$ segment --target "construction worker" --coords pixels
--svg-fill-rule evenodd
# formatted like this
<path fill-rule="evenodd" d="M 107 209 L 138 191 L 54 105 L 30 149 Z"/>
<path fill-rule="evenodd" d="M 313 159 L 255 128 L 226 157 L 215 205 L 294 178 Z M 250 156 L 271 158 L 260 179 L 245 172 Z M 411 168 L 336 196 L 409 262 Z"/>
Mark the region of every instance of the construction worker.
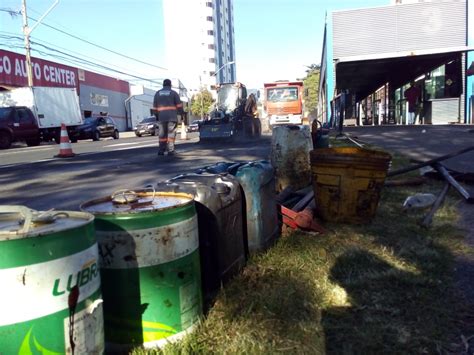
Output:
<path fill-rule="evenodd" d="M 155 93 L 153 104 L 154 114 L 157 118 L 159 130 L 159 144 L 158 155 L 164 155 L 167 150 L 169 155 L 175 155 L 175 144 L 176 130 L 178 122 L 178 113 L 182 116 L 184 115 L 183 106 L 177 92 L 171 89 L 171 80 L 165 79 L 163 82 L 163 88 Z"/>

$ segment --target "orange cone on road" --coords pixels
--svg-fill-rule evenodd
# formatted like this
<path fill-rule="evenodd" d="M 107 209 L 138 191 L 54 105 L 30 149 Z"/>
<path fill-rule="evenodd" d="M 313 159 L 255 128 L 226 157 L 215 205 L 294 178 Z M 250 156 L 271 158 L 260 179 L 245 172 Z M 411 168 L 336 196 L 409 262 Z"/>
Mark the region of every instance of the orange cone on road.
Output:
<path fill-rule="evenodd" d="M 60 149 L 59 154 L 54 157 L 66 158 L 69 157 L 74 157 L 75 155 L 72 150 L 71 142 L 70 142 L 65 124 L 63 123 L 61 124 L 60 145 Z"/>

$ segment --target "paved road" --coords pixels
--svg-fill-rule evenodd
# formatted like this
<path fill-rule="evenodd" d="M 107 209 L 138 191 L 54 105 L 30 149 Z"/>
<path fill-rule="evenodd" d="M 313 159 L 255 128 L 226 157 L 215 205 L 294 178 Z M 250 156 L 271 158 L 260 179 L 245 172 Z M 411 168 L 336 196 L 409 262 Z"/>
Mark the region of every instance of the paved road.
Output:
<path fill-rule="evenodd" d="M 157 143 L 149 144 L 142 140 L 143 146 L 129 145 L 133 140 L 121 139 L 117 141 L 110 140 L 111 145 L 120 143 L 125 145 L 111 149 L 104 148 L 99 152 L 80 154 L 73 158 L 63 159 L 49 159 L 39 162 L 16 164 L 0 167 L 0 205 L 22 205 L 39 210 L 54 208 L 58 210 L 77 210 L 79 205 L 84 201 L 109 195 L 115 191 L 124 188 L 133 189 L 167 179 L 182 173 L 191 172 L 197 168 L 221 161 L 249 161 L 269 158 L 271 137 L 263 136 L 260 140 L 232 144 L 226 143 L 210 145 L 202 145 L 193 140 L 181 142 L 177 147 L 179 157 L 157 156 Z M 74 144 L 74 151 L 79 146 Z"/>
<path fill-rule="evenodd" d="M 71 145 L 74 153 L 82 156 L 96 154 L 104 151 L 125 150 L 148 147 L 157 147 L 158 143 L 158 137 L 154 136 L 144 136 L 139 138 L 132 132 L 121 132 L 120 139 L 116 140 L 112 138 L 105 138 L 98 141 L 86 140 L 82 140 Z M 23 143 L 14 143 L 11 149 L 0 150 L 0 168 L 13 164 L 54 160 L 54 156 L 59 153 L 59 145 L 52 142 L 50 143 L 43 143 L 39 146 L 35 147 L 28 147 Z M 184 141 L 180 139 L 180 134 L 177 138 L 177 143 L 188 142 L 198 142 L 198 133 L 191 133 L 187 135 L 189 139 Z"/>

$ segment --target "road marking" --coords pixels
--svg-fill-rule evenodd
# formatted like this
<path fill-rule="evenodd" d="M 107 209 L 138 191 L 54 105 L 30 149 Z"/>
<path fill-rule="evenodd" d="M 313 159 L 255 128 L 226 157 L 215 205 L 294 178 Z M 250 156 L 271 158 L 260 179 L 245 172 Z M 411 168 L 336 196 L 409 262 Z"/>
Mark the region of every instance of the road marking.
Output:
<path fill-rule="evenodd" d="M 130 149 L 136 149 L 146 147 L 158 147 L 158 144 L 156 143 L 153 143 L 149 144 L 143 144 L 139 146 L 129 147 L 125 147 L 116 149 L 113 151 L 118 151 Z"/>
<path fill-rule="evenodd" d="M 140 144 L 140 142 L 135 142 L 131 143 L 122 143 L 112 144 L 104 146 L 104 148 L 110 148 L 122 146 L 133 145 Z"/>
<path fill-rule="evenodd" d="M 158 147 L 158 142 L 154 139 L 147 139 L 140 142 L 134 143 L 125 143 L 115 144 L 102 147 L 104 148 L 118 146 L 124 146 L 113 151 L 120 151 L 125 150 L 138 149 L 146 147 Z M 60 160 L 64 158 L 60 158 L 52 157 L 30 162 L 26 162 L 14 163 L 6 165 L 0 165 L 0 169 L 3 169 L 11 167 L 17 167 L 22 165 L 35 164 L 39 163 Z M 32 147 L 27 151 L 31 151 L 40 149 L 43 151 L 54 149 L 56 149 L 57 144 L 52 146 Z M 79 153 L 75 155 L 81 157 L 98 154 L 102 154 L 104 152 L 99 151 L 97 152 L 89 152 Z M 0 154 L 0 156 L 13 153 L 17 154 L 23 152 L 25 152 L 25 148 L 19 148 L 18 151 L 13 152 L 10 150 L 4 153 Z M 193 138 L 186 141 L 181 141 L 177 140 L 175 144 L 179 145 L 186 142 L 197 142 L 197 139 Z M 184 149 L 183 152 L 186 151 L 193 150 L 191 149 Z M 145 142 L 150 142 L 152 143 L 142 144 Z M 129 146 L 134 145 L 136 146 Z"/>

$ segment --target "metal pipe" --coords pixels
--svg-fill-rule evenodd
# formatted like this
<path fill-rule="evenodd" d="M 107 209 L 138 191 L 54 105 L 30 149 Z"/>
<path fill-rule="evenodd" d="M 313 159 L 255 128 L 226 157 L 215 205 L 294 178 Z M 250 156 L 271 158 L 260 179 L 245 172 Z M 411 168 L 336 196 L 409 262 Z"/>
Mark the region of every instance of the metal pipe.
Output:
<path fill-rule="evenodd" d="M 445 197 L 448 191 L 450 186 L 450 182 L 446 182 L 441 192 L 438 196 L 429 212 L 425 217 L 421 223 L 422 227 L 428 227 L 431 225 L 433 217 L 435 213 L 439 208 L 444 200 Z"/>
<path fill-rule="evenodd" d="M 441 163 L 437 162 L 437 163 L 433 164 L 433 166 L 445 179 L 447 181 L 465 198 L 468 203 L 474 203 L 474 197 L 466 190 L 451 176 L 447 170 Z"/>
<path fill-rule="evenodd" d="M 474 146 L 470 146 L 462 149 L 458 151 L 450 153 L 446 155 L 421 163 L 408 167 L 393 171 L 387 173 L 387 177 L 398 175 L 415 170 L 416 170 L 423 167 L 432 165 L 435 163 L 454 157 L 460 155 L 469 151 L 474 150 Z"/>

